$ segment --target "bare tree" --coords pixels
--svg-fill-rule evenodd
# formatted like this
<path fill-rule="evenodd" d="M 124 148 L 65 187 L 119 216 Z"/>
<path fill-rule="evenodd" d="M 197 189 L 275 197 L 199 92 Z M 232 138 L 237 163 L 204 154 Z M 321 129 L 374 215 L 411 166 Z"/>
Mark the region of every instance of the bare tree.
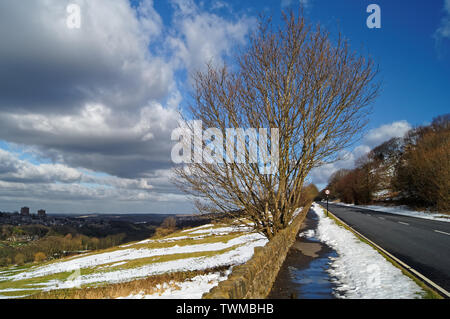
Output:
<path fill-rule="evenodd" d="M 278 156 L 279 162 L 273 174 L 261 173 L 261 161 L 254 162 L 250 161 L 255 144 L 250 133 L 246 136 L 236 136 L 237 144 L 245 146 L 245 154 L 247 161 L 239 163 L 224 160 L 220 163 L 198 162 L 177 167 L 175 183 L 184 191 L 192 196 L 201 212 L 242 212 L 242 216 L 252 221 L 256 230 L 270 239 L 280 230 L 289 225 L 297 208 L 302 204 L 302 190 L 305 179 L 312 168 L 337 160 L 338 152 L 351 144 L 356 134 L 365 126 L 371 103 L 379 91 L 379 84 L 374 81 L 377 70 L 372 60 L 361 56 L 351 51 L 347 42 L 340 36 L 333 41 L 328 33 L 320 27 L 308 24 L 301 13 L 297 15 L 291 12 L 284 15 L 284 24 L 277 29 L 272 26 L 270 19 L 261 18 L 258 29 L 251 35 L 249 45 L 237 56 L 234 64 L 221 67 L 208 66 L 206 70 L 195 75 L 195 98 L 186 118 L 201 120 L 205 127 L 217 128 L 223 136 L 227 135 L 227 128 L 278 128 L 278 134 L 274 140 L 274 130 L 269 133 L 268 155 Z M 207 140 L 202 139 L 202 146 L 208 147 Z M 235 154 L 226 153 L 226 159 Z M 219 148 L 218 152 L 225 152 Z"/>

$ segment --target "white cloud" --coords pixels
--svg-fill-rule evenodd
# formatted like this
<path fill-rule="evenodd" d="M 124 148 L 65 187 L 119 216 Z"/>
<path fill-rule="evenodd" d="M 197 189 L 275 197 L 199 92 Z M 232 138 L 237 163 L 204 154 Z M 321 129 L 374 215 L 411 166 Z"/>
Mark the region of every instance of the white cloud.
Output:
<path fill-rule="evenodd" d="M 362 144 L 356 147 L 351 152 L 343 150 L 340 155 L 340 160 L 330 164 L 327 164 L 312 170 L 309 176 L 314 184 L 322 186 L 327 183 L 331 175 L 339 169 L 350 169 L 354 168 L 356 160 L 361 157 L 370 152 L 371 149 L 392 138 L 397 137 L 402 137 L 413 127 L 406 121 L 399 121 L 384 125 L 371 130 L 363 137 Z"/>
<path fill-rule="evenodd" d="M 1 19 L 0 37 L 2 41 L 0 52 L 0 81 L 5 82 L 0 89 L 0 109 L 29 111 L 30 109 L 63 113 L 74 111 L 88 102 L 100 103 L 121 111 L 132 111 L 139 108 L 149 100 L 165 98 L 173 84 L 173 67 L 162 57 L 151 53 L 148 49 L 149 45 L 158 40 L 163 28 L 161 19 L 154 9 L 152 1 L 145 1 L 134 11 L 126 0 L 113 1 L 103 0 L 92 1 L 76 0 L 70 1 L 80 5 L 81 10 L 82 24 L 81 29 L 68 29 L 65 23 L 67 1 L 45 0 L 38 0 L 27 3 L 19 1 L 3 0 L 0 5 Z"/>
<path fill-rule="evenodd" d="M 320 186 L 327 183 L 330 176 L 335 172 L 340 169 L 349 169 L 353 167 L 355 162 L 357 158 L 353 152 L 345 151 L 345 150 L 340 153 L 339 160 L 333 163 L 323 165 L 323 166 L 314 169 L 310 172 L 309 177 L 312 183 Z"/>
<path fill-rule="evenodd" d="M 3 180 L 35 183 L 44 182 L 60 182 L 67 183 L 80 181 L 81 175 L 77 170 L 60 164 L 46 164 L 34 165 L 29 162 L 20 159 L 12 153 L 4 150 L 0 149 L 0 179 Z"/>
<path fill-rule="evenodd" d="M 174 78 L 175 66 L 163 50 L 157 54 L 148 49 L 150 45 L 164 43 L 162 19 L 153 7 L 153 0 L 142 1 L 134 10 L 127 0 L 98 0 L 94 1 L 78 0 L 70 1 L 80 5 L 82 22 L 81 29 L 68 29 L 65 22 L 67 1 L 38 0 L 28 3 L 17 1 L 5 0 L 0 2 L 0 70 L 0 139 L 33 148 L 43 157 L 69 166 L 82 167 L 124 177 L 141 177 L 155 169 L 167 168 L 170 164 L 170 132 L 176 126 L 178 117 L 177 110 L 180 99 Z"/>
<path fill-rule="evenodd" d="M 281 0 L 281 5 L 283 8 L 291 5 L 292 4 L 292 0 Z"/>
<path fill-rule="evenodd" d="M 443 11 L 444 11 L 444 16 L 441 21 L 441 23 L 439 27 L 436 32 L 435 36 L 439 39 L 445 38 L 450 39 L 450 0 L 445 0 Z"/>
<path fill-rule="evenodd" d="M 203 69 L 206 63 L 221 64 L 224 57 L 232 52 L 232 48 L 237 44 L 244 44 L 248 34 L 254 24 L 255 19 L 244 16 L 230 20 L 221 17 L 213 13 L 203 11 L 191 0 L 172 0 L 175 9 L 174 24 L 177 30 L 176 35 L 170 38 L 169 42 L 172 49 L 176 51 L 176 55 L 189 71 Z"/>
<path fill-rule="evenodd" d="M 370 130 L 364 137 L 364 144 L 365 144 L 372 148 L 394 137 L 402 137 L 412 128 L 410 124 L 406 121 L 398 121 L 390 124 L 383 125 L 378 128 Z"/>
<path fill-rule="evenodd" d="M 231 7 L 229 3 L 223 1 L 217 0 L 215 1 L 213 1 L 211 7 L 212 10 L 219 10 L 226 9 L 231 10 Z"/>
<path fill-rule="evenodd" d="M 80 30 L 69 30 L 65 24 L 65 5 L 69 2 L 52 0 L 36 0 L 29 6 L 21 2 L 6 0 L 0 3 L 2 46 L 0 50 L 0 64 L 19 66 L 15 69 L 4 67 L 12 73 L 2 72 L 0 77 L 8 77 L 7 86 L 0 86 L 0 139 L 34 148 L 43 157 L 70 166 L 81 167 L 127 178 L 144 177 L 159 169 L 166 169 L 172 164 L 170 160 L 170 132 L 177 125 L 179 104 L 182 100 L 173 74 L 178 70 L 194 71 L 212 59 L 220 64 L 236 43 L 243 43 L 251 25 L 250 18 L 230 14 L 228 19 L 206 11 L 192 1 L 174 1 L 174 19 L 171 26 L 165 26 L 150 0 L 144 1 L 135 9 L 131 8 L 127 0 L 108 1 L 104 0 L 89 1 L 81 0 L 73 1 L 81 6 L 82 26 Z M 25 66 L 35 68 L 33 77 Z M 17 41 L 23 36 L 30 41 Z M 157 54 L 148 47 L 157 47 Z"/>
<path fill-rule="evenodd" d="M 34 164 L 27 160 L 20 159 L 18 154 L 0 149 L 0 199 L 4 205 L 9 202 L 17 206 L 19 202 L 24 204 L 42 202 L 39 207 L 53 207 L 54 202 L 67 203 L 73 203 L 73 201 L 91 201 L 91 210 L 96 208 L 104 212 L 106 207 L 113 204 L 125 206 L 125 202 L 136 202 L 134 207 L 140 207 L 140 212 L 147 212 L 152 208 L 148 206 L 148 202 L 165 204 L 169 202 L 185 206 L 185 196 L 171 192 L 169 178 L 172 174 L 170 170 L 158 170 L 152 177 L 136 179 L 119 178 L 114 176 L 99 176 L 95 172 L 76 169 L 60 164 Z M 132 212 L 132 204 L 127 212 Z M 160 187 L 160 191 L 153 190 Z M 49 210 L 55 212 L 54 208 Z"/>
<path fill-rule="evenodd" d="M 71 208 L 57 203 L 70 203 L 72 211 L 87 210 L 89 206 L 102 211 L 120 209 L 122 201 L 137 201 L 125 207 L 125 211 L 139 211 L 146 212 L 158 210 L 158 202 L 164 202 L 162 213 L 175 206 L 177 213 L 186 209 L 186 200 L 170 182 L 170 132 L 177 125 L 179 104 L 183 101 L 178 86 L 184 79 L 175 77 L 178 71 L 193 71 L 211 60 L 217 63 L 223 62 L 236 43 L 243 44 L 254 20 L 245 16 L 238 16 L 226 2 L 216 1 L 207 12 L 203 3 L 173 0 L 174 17 L 170 25 L 164 25 L 151 0 L 141 1 L 137 7 L 131 7 L 129 0 L 62 0 L 38 0 L 30 2 L 3 0 L 0 4 L 0 70 L 0 140 L 32 153 L 34 160 L 21 159 L 7 150 L 0 154 L 0 198 L 3 204 L 16 205 L 18 199 L 25 200 L 29 203 L 43 201 L 46 207 L 58 207 L 68 212 Z M 67 29 L 66 24 L 66 6 L 70 3 L 80 4 L 82 24 L 80 29 Z M 218 10 L 227 13 L 220 16 L 212 12 Z"/>

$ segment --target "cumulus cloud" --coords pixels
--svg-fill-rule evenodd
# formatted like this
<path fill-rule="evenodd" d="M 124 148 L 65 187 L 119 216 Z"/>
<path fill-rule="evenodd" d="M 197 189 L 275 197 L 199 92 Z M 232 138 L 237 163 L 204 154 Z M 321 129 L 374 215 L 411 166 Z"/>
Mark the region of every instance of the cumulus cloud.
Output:
<path fill-rule="evenodd" d="M 251 25 L 251 18 L 231 14 L 231 8 L 224 2 L 216 1 L 208 12 L 203 6 L 191 1 L 173 1 L 173 20 L 170 25 L 165 25 L 152 0 L 143 0 L 132 6 L 128 0 L 69 0 L 38 0 L 30 2 L 6 0 L 0 3 L 0 140 L 32 153 L 35 161 L 20 159 L 4 150 L 0 155 L 0 197 L 3 203 L 14 205 L 19 198 L 34 202 L 46 199 L 54 206 L 62 201 L 71 201 L 70 206 L 85 210 L 91 206 L 104 211 L 121 206 L 122 201 L 135 201 L 134 211 L 155 211 L 158 202 L 165 202 L 169 208 L 178 206 L 178 211 L 186 209 L 186 199 L 169 183 L 171 163 L 170 154 L 172 143 L 169 137 L 179 118 L 178 111 L 183 100 L 178 85 L 186 79 L 177 77 L 178 71 L 193 71 L 211 60 L 222 63 L 235 43 L 244 43 Z M 81 29 L 69 29 L 66 25 L 66 7 L 70 2 L 81 6 Z M 227 10 L 227 19 L 211 12 L 218 10 Z M 73 201 L 80 199 L 90 203 L 87 207 Z"/>
<path fill-rule="evenodd" d="M 178 114 L 175 108 L 165 108 L 160 104 L 154 103 L 139 110 L 138 121 L 129 125 L 125 122 L 130 118 L 122 118 L 122 123 L 110 109 L 102 105 L 87 105 L 81 109 L 79 114 L 59 115 L 52 115 L 31 113 L 27 114 L 15 114 L 5 113 L 0 115 L 0 136 L 13 143 L 29 145 L 42 157 L 65 163 L 72 166 L 79 166 L 123 177 L 136 177 L 145 174 L 148 170 L 166 168 L 170 167 L 170 133 L 177 125 Z"/>
<path fill-rule="evenodd" d="M 151 52 L 148 47 L 154 42 L 161 41 L 160 37 L 163 27 L 161 18 L 153 7 L 153 1 L 144 0 L 133 10 L 127 0 L 70 1 L 79 5 L 81 9 L 82 25 L 80 29 L 70 29 L 66 27 L 66 7 L 69 1 L 38 0 L 29 3 L 7 0 L 0 3 L 0 37 L 2 41 L 0 48 L 0 82 L 4 83 L 0 88 L 0 139 L 34 148 L 43 157 L 72 166 L 96 170 L 123 177 L 136 177 L 155 169 L 167 168 L 170 164 L 170 133 L 177 121 L 178 93 L 173 77 L 175 70 L 172 62 Z"/>
<path fill-rule="evenodd" d="M 177 124 L 178 116 L 177 111 L 181 97 L 173 76 L 178 69 L 196 70 L 212 59 L 219 61 L 228 54 L 235 41 L 243 43 L 249 28 L 248 19 L 244 17 L 226 19 L 205 11 L 191 1 L 174 1 L 174 23 L 165 31 L 161 18 L 154 9 L 152 0 L 142 1 L 136 9 L 132 9 L 126 0 L 74 1 L 81 7 L 82 27 L 74 30 L 68 29 L 65 23 L 67 1 L 43 0 L 34 1 L 31 6 L 21 2 L 7 0 L 0 4 L 3 41 L 0 51 L 0 70 L 0 81 L 7 84 L 0 87 L 0 139 L 29 146 L 42 156 L 71 166 L 82 167 L 126 178 L 133 178 L 145 176 L 153 171 L 170 167 L 170 133 Z M 149 50 L 151 44 L 159 44 L 159 56 Z M 164 32 L 170 36 L 161 36 Z"/>
<path fill-rule="evenodd" d="M 0 149 L 0 179 L 4 181 L 13 182 L 26 182 L 31 183 L 54 182 L 70 183 L 71 182 L 80 181 L 81 175 L 77 170 L 60 164 L 51 165 L 47 164 L 34 165 L 24 160 L 19 159 L 11 153 L 4 150 Z"/>
<path fill-rule="evenodd" d="M 179 60 L 191 72 L 195 70 L 203 69 L 207 63 L 219 64 L 223 63 L 224 56 L 231 53 L 231 49 L 237 44 L 244 44 L 247 36 L 255 20 L 249 17 L 243 16 L 234 19 L 228 20 L 213 13 L 203 11 L 197 6 L 193 0 L 172 0 L 175 11 L 174 16 L 174 25 L 177 31 L 175 35 L 169 40 L 171 46 Z M 218 6 L 223 9 L 220 2 L 216 2 L 213 6 L 216 10 Z"/>
<path fill-rule="evenodd" d="M 166 96 L 172 81 L 173 71 L 163 58 L 151 54 L 147 49 L 152 40 L 156 39 L 161 31 L 161 18 L 153 9 L 151 1 L 144 1 L 136 11 L 131 8 L 126 0 L 110 1 L 105 0 L 91 1 L 78 0 L 70 2 L 81 6 L 82 27 L 78 29 L 69 29 L 66 25 L 66 7 L 69 1 L 51 0 L 38 0 L 30 2 L 7 0 L 0 2 L 0 37 L 2 41 L 0 48 L 0 80 L 3 84 L 0 88 L 0 110 L 45 111 L 59 113 L 76 112 L 78 108 L 88 102 L 94 101 L 119 110 L 128 110 L 140 106 L 150 99 L 160 99 Z"/>
<path fill-rule="evenodd" d="M 450 39 L 450 0 L 445 0 L 444 5 L 443 12 L 444 10 L 444 16 L 441 21 L 441 23 L 435 34 L 436 38 L 441 39 Z"/>
<path fill-rule="evenodd" d="M 350 169 L 354 168 L 356 160 L 368 153 L 375 147 L 388 140 L 395 137 L 402 137 L 413 127 L 406 121 L 397 121 L 371 130 L 363 137 L 362 144 L 357 146 L 351 151 L 344 150 L 340 153 L 339 160 L 333 163 L 324 165 L 320 167 L 313 169 L 309 175 L 311 182 L 317 185 L 323 185 L 327 183 L 332 174 L 340 169 Z"/>
<path fill-rule="evenodd" d="M 0 149 L 0 200 L 4 203 L 10 202 L 17 210 L 19 203 L 33 203 L 42 202 L 47 208 L 50 202 L 50 211 L 56 212 L 53 207 L 53 202 L 82 201 L 101 201 L 120 204 L 134 202 L 134 207 L 140 207 L 140 212 L 145 212 L 145 206 L 148 210 L 148 202 L 163 204 L 175 200 L 179 202 L 185 200 L 184 196 L 174 191 L 169 182 L 171 170 L 163 170 L 155 172 L 151 178 L 129 179 L 106 175 L 99 175 L 92 171 L 75 169 L 61 164 L 34 164 L 26 160 L 20 159 L 18 154 Z M 91 204 L 91 209 L 97 206 Z"/>
<path fill-rule="evenodd" d="M 185 197 L 170 183 L 171 171 L 171 131 L 177 126 L 179 107 L 183 102 L 179 86 L 186 78 L 178 78 L 180 71 L 192 71 L 203 68 L 206 62 L 222 64 L 231 53 L 235 44 L 244 44 L 254 24 L 254 18 L 232 13 L 230 6 L 221 1 L 215 1 L 207 11 L 203 5 L 190 0 L 171 0 L 173 14 L 170 26 L 165 25 L 151 0 L 142 0 L 133 8 L 127 0 L 110 1 L 106 0 L 45 0 L 25 1 L 5 0 L 0 3 L 0 140 L 32 154 L 32 160 L 0 147 L 0 199 L 3 205 L 0 209 L 16 209 L 21 205 L 38 205 L 54 212 L 100 211 L 105 212 L 181 212 L 190 210 Z M 341 161 L 314 170 L 310 175 L 315 183 L 324 183 L 335 170 L 345 167 L 350 168 L 358 157 L 368 152 L 370 148 L 393 136 L 399 136 L 411 127 L 405 122 L 396 122 L 371 131 L 366 136 L 362 145 L 351 152 L 343 152 Z M 80 29 L 67 29 L 66 24 L 66 7 L 69 2 L 81 5 L 82 25 Z M 226 15 L 217 15 L 218 10 L 227 11 Z M 291 1 L 282 1 L 287 6 Z"/>
<path fill-rule="evenodd" d="M 399 122 L 394 122 L 390 124 L 383 125 L 377 128 L 371 130 L 365 135 L 364 140 L 364 144 L 372 148 L 394 137 L 402 137 L 412 128 L 410 124 L 406 121 L 397 121 Z"/>

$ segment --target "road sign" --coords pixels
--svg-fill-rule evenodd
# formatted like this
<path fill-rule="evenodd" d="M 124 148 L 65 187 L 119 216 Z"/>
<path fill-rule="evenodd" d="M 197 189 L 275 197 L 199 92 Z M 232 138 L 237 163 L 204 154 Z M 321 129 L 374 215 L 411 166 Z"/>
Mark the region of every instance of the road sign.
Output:
<path fill-rule="evenodd" d="M 328 217 L 328 196 L 330 193 L 331 192 L 327 189 L 326 191 L 325 189 L 325 193 L 327 196 L 327 210 L 326 214 Z"/>

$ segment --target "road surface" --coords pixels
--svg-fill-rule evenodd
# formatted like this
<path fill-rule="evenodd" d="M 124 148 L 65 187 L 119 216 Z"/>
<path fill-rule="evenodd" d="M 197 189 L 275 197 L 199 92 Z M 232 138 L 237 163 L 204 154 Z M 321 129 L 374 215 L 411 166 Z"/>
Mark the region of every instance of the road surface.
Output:
<path fill-rule="evenodd" d="M 448 291 L 450 291 L 450 223 L 406 216 L 397 215 L 360 208 L 333 204 L 329 204 L 329 210 L 334 214 L 363 235 L 377 244 Z M 322 206 L 326 208 L 326 203 L 321 203 Z"/>

